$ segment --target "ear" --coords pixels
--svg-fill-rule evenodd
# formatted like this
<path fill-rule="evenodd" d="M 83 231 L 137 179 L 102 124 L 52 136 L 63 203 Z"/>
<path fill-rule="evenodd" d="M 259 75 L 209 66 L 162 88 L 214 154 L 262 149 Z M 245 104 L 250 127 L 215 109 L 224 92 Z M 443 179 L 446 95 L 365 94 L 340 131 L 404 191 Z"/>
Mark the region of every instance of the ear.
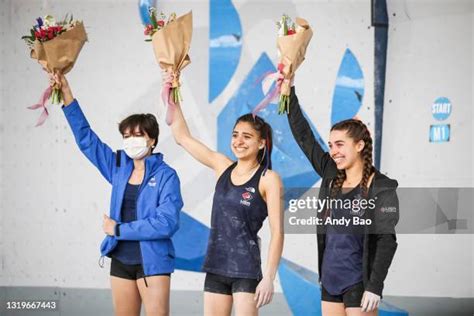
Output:
<path fill-rule="evenodd" d="M 155 140 L 156 139 L 152 139 L 150 138 L 147 143 L 148 147 L 154 148 L 156 147 Z"/>
<path fill-rule="evenodd" d="M 359 154 L 362 150 L 363 150 L 365 146 L 365 142 L 362 140 L 360 140 L 356 145 L 356 149 Z"/>
<path fill-rule="evenodd" d="M 261 139 L 260 141 L 259 148 L 260 150 L 264 148 L 266 144 L 266 140 L 265 139 Z"/>

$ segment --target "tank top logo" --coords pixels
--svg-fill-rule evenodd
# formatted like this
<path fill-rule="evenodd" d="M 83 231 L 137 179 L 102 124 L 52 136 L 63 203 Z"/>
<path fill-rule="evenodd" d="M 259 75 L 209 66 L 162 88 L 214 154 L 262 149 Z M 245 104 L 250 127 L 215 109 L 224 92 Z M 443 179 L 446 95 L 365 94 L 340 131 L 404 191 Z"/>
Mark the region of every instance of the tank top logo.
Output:
<path fill-rule="evenodd" d="M 249 192 L 245 192 L 241 194 L 242 199 L 240 200 L 240 204 L 247 206 L 250 206 L 251 203 L 250 202 L 253 198 L 252 194 Z M 248 191 L 249 188 L 247 188 L 245 189 Z"/>

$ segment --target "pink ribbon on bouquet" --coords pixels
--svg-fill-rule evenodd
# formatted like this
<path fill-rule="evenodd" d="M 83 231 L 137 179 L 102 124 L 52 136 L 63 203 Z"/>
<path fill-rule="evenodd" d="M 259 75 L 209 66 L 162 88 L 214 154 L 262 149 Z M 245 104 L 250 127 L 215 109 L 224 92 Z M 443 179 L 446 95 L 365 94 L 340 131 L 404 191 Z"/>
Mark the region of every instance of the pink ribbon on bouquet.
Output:
<path fill-rule="evenodd" d="M 43 93 L 38 103 L 28 107 L 28 109 L 35 110 L 43 107 L 43 111 L 39 118 L 35 127 L 41 126 L 44 123 L 48 116 L 48 111 L 45 105 L 47 100 L 51 97 L 52 92 L 52 88 L 50 85 Z"/>
<path fill-rule="evenodd" d="M 162 87 L 162 91 L 161 93 L 162 99 L 167 109 L 166 112 L 166 118 L 165 120 L 167 125 L 171 125 L 172 121 L 173 122 L 175 107 L 176 109 L 176 105 L 173 100 L 170 96 L 172 89 L 173 81 L 174 79 L 172 75 L 170 75 Z"/>
<path fill-rule="evenodd" d="M 275 87 L 269 91 L 261 102 L 256 106 L 252 112 L 254 116 L 260 111 L 267 107 L 272 102 L 276 101 L 281 92 L 281 87 L 283 82 L 289 80 L 284 78 L 283 72 L 284 64 L 279 63 L 277 72 L 271 73 L 264 75 L 262 82 L 262 86 L 266 85 L 271 86 L 275 82 Z"/>

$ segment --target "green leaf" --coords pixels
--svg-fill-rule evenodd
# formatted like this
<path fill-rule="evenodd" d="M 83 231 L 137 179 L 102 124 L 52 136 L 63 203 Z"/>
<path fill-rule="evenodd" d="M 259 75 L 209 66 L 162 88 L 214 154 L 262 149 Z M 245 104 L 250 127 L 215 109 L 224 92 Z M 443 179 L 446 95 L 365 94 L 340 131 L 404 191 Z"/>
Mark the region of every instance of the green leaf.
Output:
<path fill-rule="evenodd" d="M 157 28 L 158 27 L 156 19 L 156 13 L 154 9 L 152 12 L 151 10 L 150 20 L 153 27 L 153 28 Z"/>

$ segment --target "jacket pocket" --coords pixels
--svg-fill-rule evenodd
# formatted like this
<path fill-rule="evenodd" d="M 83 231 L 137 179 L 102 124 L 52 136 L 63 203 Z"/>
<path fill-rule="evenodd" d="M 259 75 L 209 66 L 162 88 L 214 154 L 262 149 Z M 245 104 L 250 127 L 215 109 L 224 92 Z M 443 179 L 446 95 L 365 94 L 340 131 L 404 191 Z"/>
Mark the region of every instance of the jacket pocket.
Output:
<path fill-rule="evenodd" d="M 103 241 L 102 242 L 100 247 L 100 251 L 102 256 L 105 256 L 109 253 L 114 249 L 118 242 L 116 238 L 112 236 L 107 235 Z"/>

